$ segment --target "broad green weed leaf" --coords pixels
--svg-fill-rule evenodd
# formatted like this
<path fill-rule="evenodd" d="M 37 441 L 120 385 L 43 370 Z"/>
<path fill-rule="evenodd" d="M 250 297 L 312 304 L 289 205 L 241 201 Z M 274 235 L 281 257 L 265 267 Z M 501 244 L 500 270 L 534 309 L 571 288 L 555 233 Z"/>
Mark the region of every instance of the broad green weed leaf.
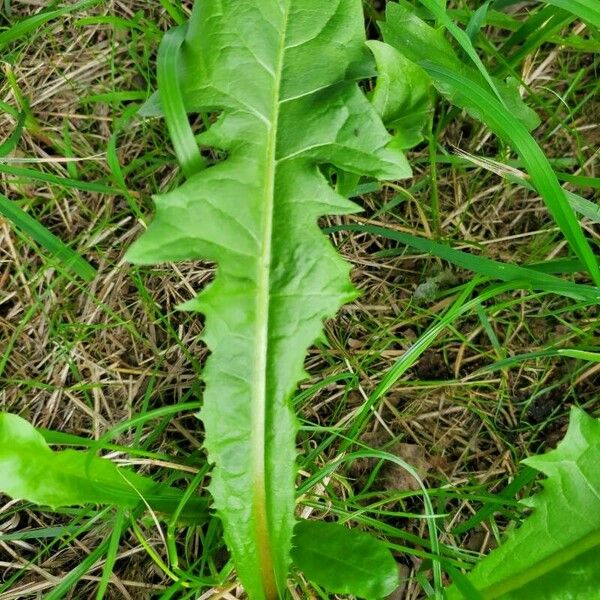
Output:
<path fill-rule="evenodd" d="M 361 0 L 222 0 L 218 2 L 196 2 L 180 58 L 183 100 L 189 112 L 221 112 L 209 130 L 199 136 L 200 144 L 225 151 L 227 159 L 195 175 L 176 191 L 156 198 L 156 216 L 145 235 L 129 250 L 128 260 L 140 264 L 205 258 L 219 264 L 213 284 L 183 308 L 206 314 L 205 340 L 212 352 L 203 374 L 206 387 L 201 415 L 206 431 L 205 444 L 214 467 L 211 489 L 242 584 L 252 600 L 274 599 L 285 589 L 294 523 L 295 437 L 298 426 L 287 400 L 304 374 L 303 361 L 307 348 L 321 335 L 322 321 L 357 294 L 348 279 L 349 266 L 337 255 L 316 224 L 320 215 L 352 213 L 357 207 L 333 191 L 318 167 L 324 163 L 355 174 L 394 179 L 409 176 L 410 170 L 401 152 L 387 148 L 391 139 L 377 113 L 359 88 L 356 80 L 373 75 L 372 59 L 365 40 Z"/>
<path fill-rule="evenodd" d="M 598 560 L 600 551 L 600 420 L 594 419 L 578 408 L 572 408 L 568 433 L 555 451 L 526 459 L 523 463 L 547 475 L 542 491 L 527 502 L 534 511 L 507 540 L 480 563 L 469 576 L 470 581 L 482 594 L 485 599 L 520 600 L 597 600 L 600 587 L 600 572 Z M 461 599 L 461 594 L 454 586 L 447 591 L 449 600 Z"/>
<path fill-rule="evenodd" d="M 171 514 L 176 510 L 183 495 L 182 491 L 156 484 L 152 479 L 140 476 L 126 469 L 120 469 L 111 461 L 94 456 L 87 452 L 68 450 L 57 452 L 50 449 L 43 437 L 30 423 L 15 414 L 0 413 L 0 491 L 15 499 L 21 499 L 53 508 L 90 504 L 106 504 L 132 509 L 144 502 L 157 512 Z M 207 516 L 207 506 L 205 500 L 193 499 L 182 511 L 182 520 L 192 522 L 202 522 Z"/>
<path fill-rule="evenodd" d="M 484 89 L 499 102 L 487 81 L 477 69 L 467 66 L 459 57 L 450 43 L 445 37 L 443 29 L 435 29 L 417 16 L 413 11 L 394 3 L 388 3 L 386 11 L 386 20 L 381 26 L 385 41 L 393 46 L 407 58 L 419 65 L 424 61 L 430 61 L 460 75 L 464 79 Z M 507 110 L 529 130 L 536 128 L 540 122 L 538 115 L 523 101 L 514 82 L 491 78 L 494 86 Z"/>
<path fill-rule="evenodd" d="M 405 57 L 394 48 L 383 42 L 372 40 L 367 43 L 376 60 L 378 75 L 376 86 L 371 101 L 380 115 L 387 128 L 394 131 L 394 146 L 400 149 L 409 149 L 420 143 L 424 139 L 423 131 L 428 121 L 431 108 L 431 80 L 423 69 Z"/>
<path fill-rule="evenodd" d="M 340 524 L 315 521 L 301 521 L 296 525 L 293 542 L 292 559 L 309 580 L 323 587 L 329 592 L 339 594 L 349 594 L 370 600 L 379 600 L 392 594 L 399 585 L 399 574 L 396 562 L 386 545 L 370 535 L 355 529 L 350 529 Z"/>

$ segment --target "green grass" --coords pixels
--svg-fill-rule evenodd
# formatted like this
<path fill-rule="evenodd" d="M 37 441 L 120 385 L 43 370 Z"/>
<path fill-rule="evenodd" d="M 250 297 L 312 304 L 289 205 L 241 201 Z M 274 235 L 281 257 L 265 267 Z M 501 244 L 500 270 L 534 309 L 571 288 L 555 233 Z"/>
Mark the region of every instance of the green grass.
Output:
<path fill-rule="evenodd" d="M 334 516 L 380 535 L 394 551 L 414 597 L 424 597 L 445 582 L 439 573 L 468 568 L 523 516 L 516 501 L 535 488 L 531 472 L 518 466 L 519 459 L 555 445 L 565 429 L 569 405 L 575 403 L 598 415 L 598 307 L 593 274 L 597 264 L 598 117 L 597 38 L 579 21 L 595 16 L 542 2 L 506 14 L 490 9 L 473 45 L 484 66 L 495 78 L 511 75 L 519 80 L 526 100 L 543 118 L 532 134 L 543 155 L 499 108 L 475 120 L 438 97 L 430 141 L 411 152 L 414 179 L 357 197 L 365 210 L 358 219 L 322 223 L 354 268 L 354 278 L 363 295 L 327 326 L 327 340 L 311 350 L 306 366 L 310 376 L 293 399 L 302 423 L 299 441 L 299 512 L 314 518 Z M 142 120 L 135 114 L 156 87 L 155 64 L 162 32 L 186 16 L 190 4 L 173 0 L 126 3 L 51 3 L 40 13 L 35 4 L 5 2 L 0 9 L 0 47 L 13 75 L 0 78 L 0 407 L 34 420 L 52 443 L 91 447 L 160 480 L 203 495 L 208 479 L 201 429 L 193 413 L 203 390 L 198 380 L 206 353 L 200 339 L 203 323 L 174 308 L 213 278 L 211 265 L 198 263 L 141 270 L 122 264 L 122 256 L 152 213 L 151 194 L 174 188 L 182 178 L 162 120 Z M 186 528 L 111 509 L 77 508 L 52 513 L 8 501 L 2 506 L 0 559 L 9 565 L 0 587 L 2 600 L 42 594 L 44 598 L 196 598 L 214 588 L 236 595 L 235 578 L 216 518 L 198 528 Z M 577 247 L 572 216 L 553 223 L 540 196 L 560 213 L 561 188 L 587 201 L 578 217 L 592 252 Z M 449 2 L 449 17 L 464 29 L 472 19 L 474 2 Z M 520 171 L 516 179 L 456 154 L 457 149 Z M 296 597 L 328 598 L 328 594 L 295 578 Z M 426 486 L 427 494 L 392 464 L 411 463 Z M 496 109 L 492 90 L 477 95 Z M 381 16 L 381 2 L 369 6 L 372 19 Z M 513 150 L 515 132 L 519 137 L 520 158 Z M 580 2 L 584 10 L 596 10 L 594 2 Z M 504 140 L 489 134 L 490 129 L 502 130 Z"/>

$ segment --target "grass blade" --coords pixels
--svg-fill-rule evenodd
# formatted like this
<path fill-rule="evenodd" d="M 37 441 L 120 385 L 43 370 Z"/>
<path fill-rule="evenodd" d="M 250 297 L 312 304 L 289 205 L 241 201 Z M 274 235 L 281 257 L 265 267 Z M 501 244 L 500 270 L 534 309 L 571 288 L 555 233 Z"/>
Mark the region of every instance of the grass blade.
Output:
<path fill-rule="evenodd" d="M 531 184 L 527 175 L 515 168 L 500 162 L 486 158 L 472 155 L 459 149 L 456 154 L 469 162 L 498 175 L 511 182 L 522 186 L 535 192 L 535 188 Z M 585 217 L 593 223 L 600 223 L 600 205 L 584 198 L 568 190 L 564 190 L 569 203 L 575 212 Z M 576 183 L 593 187 L 597 187 L 597 182 L 596 178 L 591 178 L 572 176 L 558 173 L 557 176 L 560 180 Z"/>
<path fill-rule="evenodd" d="M 600 363 L 600 353 L 574 348 L 555 348 L 553 349 L 542 350 L 535 352 L 531 352 L 509 357 L 482 368 L 475 372 L 473 376 L 508 368 L 526 361 L 539 358 L 556 357 L 563 357 L 595 363 Z"/>
<path fill-rule="evenodd" d="M 498 50 L 498 58 L 500 63 L 494 73 L 497 76 L 504 76 L 508 74 L 520 64 L 527 56 L 531 54 L 552 36 L 574 20 L 572 14 L 552 6 L 547 6 L 536 12 L 523 23 L 520 28 L 507 39 Z M 514 51 L 515 46 L 520 46 Z"/>
<path fill-rule="evenodd" d="M 109 536 L 98 546 L 91 552 L 86 557 L 82 562 L 73 569 L 69 571 L 59 584 L 54 587 L 50 593 L 44 596 L 44 600 L 62 600 L 72 589 L 75 585 L 102 557 L 107 551 L 110 545 L 111 536 Z"/>
<path fill-rule="evenodd" d="M 600 3 L 596 0 L 542 0 L 546 3 L 570 12 L 578 17 L 594 26 L 595 28 L 600 30 Z"/>
<path fill-rule="evenodd" d="M 56 260 L 63 264 L 65 268 L 75 273 L 86 282 L 94 279 L 96 275 L 96 269 L 78 254 L 12 201 L 0 194 L 0 213 L 8 219 L 17 227 L 46 249 Z"/>
<path fill-rule="evenodd" d="M 500 102 L 503 103 L 502 97 L 499 92 L 495 84 L 476 51 L 468 34 L 460 28 L 450 19 L 445 10 L 436 0 L 419 0 L 453 36 L 475 65 L 485 80 Z"/>
<path fill-rule="evenodd" d="M 506 282 L 513 282 L 515 286 L 551 292 L 574 299 L 600 302 L 600 288 L 572 283 L 555 276 L 538 271 L 534 268 L 496 261 L 451 248 L 450 246 L 424 238 L 392 230 L 384 227 L 366 224 L 367 225 L 347 225 L 331 228 L 332 231 L 341 230 L 363 232 L 391 239 L 415 248 L 420 251 L 429 253 L 459 267 L 490 278 Z"/>
<path fill-rule="evenodd" d="M 16 127 L 12 133 L 8 136 L 4 142 L 0 144 L 0 158 L 6 156 L 14 150 L 20 141 L 26 120 L 26 115 L 25 111 L 21 111 L 18 116 Z"/>
<path fill-rule="evenodd" d="M 168 31 L 164 36 L 159 48 L 158 61 L 158 81 L 160 96 L 160 102 L 178 160 L 186 177 L 191 177 L 202 170 L 205 165 L 193 132 L 189 122 L 179 82 L 179 57 L 182 46 L 186 40 L 187 24 Z"/>
<path fill-rule="evenodd" d="M 102 0 L 84 0 L 73 5 L 50 11 L 42 12 L 27 18 L 17 23 L 4 32 L 0 33 L 0 52 L 2 52 L 9 44 L 22 38 L 39 28 L 49 21 L 76 11 L 88 9 L 96 5 L 101 4 Z"/>
<path fill-rule="evenodd" d="M 62 177 L 34 169 L 25 168 L 4 164 L 0 160 L 0 173 L 4 173 L 16 177 L 21 178 L 26 181 L 39 181 L 56 185 L 61 187 L 102 194 L 113 195 L 120 195 L 122 191 L 100 183 L 94 182 L 82 181 L 65 177 Z"/>
<path fill-rule="evenodd" d="M 96 600 L 103 600 L 107 591 L 116 561 L 120 543 L 126 524 L 124 509 L 117 509 L 109 544 L 107 548 L 105 563 L 102 572 L 102 576 L 96 592 Z"/>

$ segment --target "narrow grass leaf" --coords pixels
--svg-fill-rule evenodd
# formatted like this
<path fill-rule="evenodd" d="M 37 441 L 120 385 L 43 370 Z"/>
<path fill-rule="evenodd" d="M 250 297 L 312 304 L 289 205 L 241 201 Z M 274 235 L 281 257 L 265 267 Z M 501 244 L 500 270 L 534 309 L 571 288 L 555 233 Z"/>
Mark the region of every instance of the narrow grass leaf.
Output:
<path fill-rule="evenodd" d="M 600 204 L 593 202 L 574 193 L 566 190 L 565 192 L 570 204 L 575 211 L 593 223 L 600 223 Z"/>
<path fill-rule="evenodd" d="M 294 562 L 309 580 L 323 587 L 331 593 L 357 596 L 369 600 L 379 600 L 392 594 L 399 586 L 399 574 L 396 562 L 386 545 L 372 536 L 356 529 L 351 529 L 341 524 L 317 521 L 299 521 L 294 530 L 292 557 Z"/>
<path fill-rule="evenodd" d="M 535 188 L 531 183 L 527 174 L 498 161 L 482 157 L 472 155 L 461 150 L 457 150 L 457 155 L 474 164 L 482 168 L 495 173 L 507 180 L 522 186 L 535 192 Z M 585 217 L 594 223 L 600 223 L 600 204 L 591 201 L 580 196 L 568 190 L 563 190 L 569 203 L 575 212 Z M 592 187 L 596 186 L 596 178 L 587 178 L 569 177 L 568 175 L 558 173 L 557 177 L 562 180 Z"/>
<path fill-rule="evenodd" d="M 526 486 L 532 483 L 537 478 L 537 471 L 528 467 L 524 467 L 516 476 L 503 490 L 495 495 L 494 498 L 509 500 L 513 498 Z M 498 510 L 497 504 L 493 502 L 487 502 L 484 506 L 468 519 L 457 526 L 451 531 L 456 535 L 461 535 L 473 529 L 483 521 L 493 516 Z"/>
<path fill-rule="evenodd" d="M 110 169 L 113 179 L 120 188 L 132 213 L 142 220 L 143 216 L 136 200 L 129 191 L 120 162 L 118 148 L 119 136 L 137 114 L 139 109 L 135 103 L 127 106 L 120 117 L 114 122 L 113 131 L 108 143 L 106 150 L 106 161 Z"/>
<path fill-rule="evenodd" d="M 456 25 L 450 18 L 443 7 L 435 0 L 419 0 L 420 3 L 425 6 L 450 33 L 456 40 L 464 51 L 472 61 L 489 86 L 489 88 L 497 97 L 502 104 L 503 99 L 492 77 L 491 77 L 476 51 L 468 34 Z"/>
<path fill-rule="evenodd" d="M 181 48 L 186 39 L 187 25 L 183 25 L 168 31 L 164 36 L 159 48 L 158 59 L 158 81 L 161 106 L 178 160 L 184 173 L 188 178 L 201 171 L 205 165 L 189 121 L 184 103 L 179 80 Z"/>
<path fill-rule="evenodd" d="M 473 376 L 484 373 L 505 369 L 527 361 L 540 358 L 555 357 L 564 357 L 596 363 L 600 363 L 600 352 L 596 352 L 574 348 L 552 348 L 549 349 L 526 353 L 517 355 L 500 360 L 492 364 L 482 368 L 475 372 Z"/>
<path fill-rule="evenodd" d="M 55 539 L 74 534 L 78 531 L 78 528 L 73 526 L 59 526 L 55 527 L 48 527 L 32 529 L 10 533 L 6 533 L 0 534 L 0 541 L 4 542 L 34 540 Z"/>
<path fill-rule="evenodd" d="M 595 189 L 600 189 L 600 177 L 591 177 L 580 175 L 573 175 L 568 173 L 558 172 L 557 175 L 561 181 L 567 182 L 580 187 L 589 187 Z"/>
<path fill-rule="evenodd" d="M 71 5 L 58 9 L 39 13 L 25 19 L 13 25 L 5 31 L 0 33 L 0 53 L 10 44 L 25 37 L 48 22 L 71 13 L 90 8 L 96 5 L 101 4 L 102 0 L 84 0 Z"/>
<path fill-rule="evenodd" d="M 49 593 L 43 596 L 43 600 L 61 600 L 70 593 L 76 585 L 106 553 L 110 545 L 111 536 L 105 539 L 95 548 L 76 566 L 67 573 L 63 577 L 58 584 L 54 585 Z"/>
<path fill-rule="evenodd" d="M 25 111 L 21 111 L 18 116 L 16 126 L 12 133 L 6 138 L 4 142 L 0 144 L 0 158 L 8 155 L 16 148 L 21 138 L 26 119 L 26 115 Z"/>
<path fill-rule="evenodd" d="M 464 600 L 486 600 L 482 594 L 472 585 L 467 576 L 466 576 L 457 569 L 450 566 L 446 566 L 447 573 L 451 576 L 453 583 L 461 593 Z"/>
<path fill-rule="evenodd" d="M 0 109 L 6 113 L 12 116 L 13 118 L 18 119 L 20 111 L 14 107 L 7 103 L 1 100 L 0 101 Z"/>
<path fill-rule="evenodd" d="M 432 344 L 445 328 L 449 326 L 462 316 L 474 310 L 484 302 L 497 296 L 515 289 L 515 283 L 506 283 L 490 286 L 474 298 L 468 299 L 482 279 L 475 277 L 457 297 L 450 308 L 438 318 L 392 366 L 384 375 L 378 385 L 361 407 L 353 422 L 352 428 L 348 436 L 348 440 L 343 443 L 341 449 L 343 450 L 350 446 L 363 429 L 372 410 L 396 384 L 401 377 L 406 373 Z"/>
<path fill-rule="evenodd" d="M 600 30 L 600 3 L 596 0 L 542 0 L 546 3 L 570 12 L 579 18 L 593 25 L 596 29 Z"/>
<path fill-rule="evenodd" d="M 516 68 L 526 57 L 530 55 L 545 42 L 575 19 L 573 15 L 567 11 L 551 6 L 546 6 L 538 11 L 534 11 L 506 41 L 498 48 L 498 55 L 500 63 L 494 72 L 496 76 L 501 76 Z"/>
<path fill-rule="evenodd" d="M 487 0 L 474 12 L 466 28 L 465 32 L 469 38 L 472 44 L 474 44 L 478 37 L 482 27 L 485 25 L 491 0 Z"/>
<path fill-rule="evenodd" d="M 170 0 L 160 0 L 160 2 L 163 7 L 167 12 L 172 19 L 179 25 L 183 24 L 186 20 L 186 16 L 184 12 L 177 2 L 174 2 Z"/>
<path fill-rule="evenodd" d="M 0 214 L 6 217 L 18 228 L 42 246 L 58 261 L 67 269 L 75 273 L 85 281 L 92 281 L 96 275 L 96 269 L 82 257 L 63 242 L 12 201 L 0 194 Z"/>
<path fill-rule="evenodd" d="M 110 195 L 118 195 L 122 193 L 121 190 L 96 182 L 91 182 L 65 177 L 61 177 L 50 173 L 46 173 L 38 170 L 25 168 L 4 164 L 0 160 L 0 173 L 4 173 L 16 177 L 25 181 L 38 181 L 52 184 L 59 187 Z"/>
<path fill-rule="evenodd" d="M 486 124 L 491 130 L 508 143 L 519 153 L 535 187 L 544 200 L 549 211 L 574 251 L 579 257 L 592 277 L 596 284 L 600 284 L 600 270 L 591 248 L 583 233 L 580 225 L 553 170 L 539 146 L 527 131 L 492 95 L 463 77 L 435 64 L 426 62 L 423 66 L 438 84 L 450 97 L 451 101 L 466 109 L 473 116 Z"/>
<path fill-rule="evenodd" d="M 107 591 L 112 577 L 119 550 L 122 535 L 125 529 L 126 522 L 125 511 L 119 507 L 116 512 L 109 543 L 106 554 L 104 565 L 102 571 L 102 576 L 96 592 L 96 600 L 104 600 Z"/>
<path fill-rule="evenodd" d="M 539 272 L 535 268 L 519 266 L 509 263 L 504 263 L 458 250 L 447 245 L 424 238 L 378 226 L 366 224 L 367 225 L 348 225 L 332 227 L 331 231 L 342 230 L 368 233 L 394 240 L 423 252 L 429 253 L 459 267 L 490 278 L 514 283 L 516 288 L 520 287 L 547 291 L 575 299 L 600 302 L 600 288 L 573 283 L 543 272 Z"/>

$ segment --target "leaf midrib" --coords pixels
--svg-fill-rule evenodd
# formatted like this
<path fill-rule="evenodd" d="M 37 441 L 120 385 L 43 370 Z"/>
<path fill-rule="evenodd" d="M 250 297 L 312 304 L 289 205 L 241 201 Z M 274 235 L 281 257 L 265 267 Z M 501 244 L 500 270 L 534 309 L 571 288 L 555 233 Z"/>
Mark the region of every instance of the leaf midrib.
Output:
<path fill-rule="evenodd" d="M 261 578 L 265 596 L 270 599 L 276 599 L 278 594 L 270 535 L 266 465 L 267 389 L 267 380 L 269 341 L 270 294 L 273 224 L 273 218 L 275 199 L 275 185 L 277 138 L 280 107 L 280 99 L 286 43 L 288 19 L 292 0 L 285 7 L 280 35 L 274 86 L 273 101 L 266 156 L 265 191 L 262 230 L 263 234 L 260 257 L 258 263 L 258 289 L 256 305 L 256 362 L 255 366 L 252 407 L 253 493 L 254 516 L 256 523 L 256 540 L 262 571 Z"/>

